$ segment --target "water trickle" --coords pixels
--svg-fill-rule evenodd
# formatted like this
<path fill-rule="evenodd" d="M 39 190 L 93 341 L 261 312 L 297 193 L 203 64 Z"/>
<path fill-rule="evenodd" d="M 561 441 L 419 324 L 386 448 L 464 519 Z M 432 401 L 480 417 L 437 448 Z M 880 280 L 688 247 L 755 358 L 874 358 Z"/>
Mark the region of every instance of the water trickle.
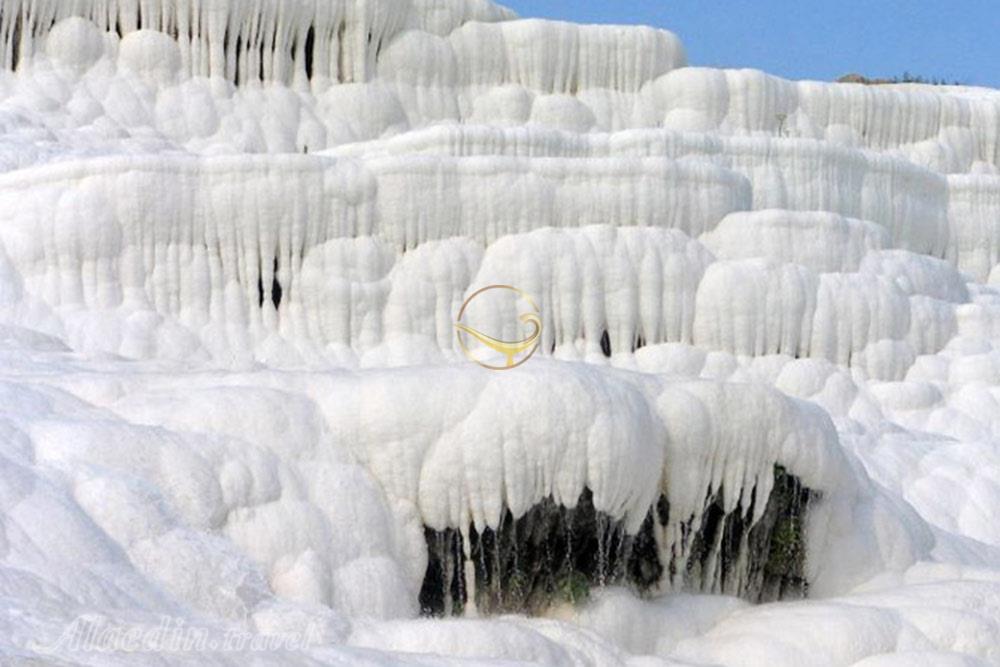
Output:
<path fill-rule="evenodd" d="M 683 520 L 672 515 L 665 495 L 650 510 L 636 535 L 628 534 L 624 522 L 594 509 L 592 493 L 586 489 L 573 510 L 546 499 L 516 520 L 507 510 L 497 528 L 435 531 L 426 529 L 429 558 L 420 604 L 425 615 L 541 613 L 554 604 L 586 601 L 591 588 L 623 584 L 642 594 L 678 590 L 735 595 L 755 602 L 804 597 L 809 590 L 804 575 L 804 524 L 808 503 L 816 495 L 779 467 L 775 467 L 773 488 L 761 517 L 754 522 L 756 493 L 744 494 L 735 508 L 727 512 L 723 487 L 707 493 L 702 513 Z"/>

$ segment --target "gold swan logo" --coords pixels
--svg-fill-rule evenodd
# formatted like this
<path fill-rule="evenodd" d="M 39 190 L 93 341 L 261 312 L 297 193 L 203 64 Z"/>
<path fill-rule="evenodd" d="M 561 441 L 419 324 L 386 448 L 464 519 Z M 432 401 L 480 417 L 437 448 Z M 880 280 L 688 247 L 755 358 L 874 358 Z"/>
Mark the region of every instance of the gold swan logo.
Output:
<path fill-rule="evenodd" d="M 509 370 L 524 364 L 537 350 L 540 344 L 543 325 L 537 305 L 531 297 L 517 288 L 507 285 L 490 285 L 475 292 L 463 303 L 458 315 L 458 320 L 455 324 L 459 344 L 467 358 L 490 370 Z M 532 312 L 527 312 L 518 316 L 519 321 L 533 328 L 531 333 L 523 339 L 514 341 L 505 341 L 486 334 L 463 323 L 466 311 L 472 302 L 485 293 L 494 290 L 503 290 L 511 293 L 532 307 Z M 466 343 L 466 335 L 480 344 L 502 356 L 506 363 L 502 366 L 489 364 L 477 358 L 469 349 Z"/>

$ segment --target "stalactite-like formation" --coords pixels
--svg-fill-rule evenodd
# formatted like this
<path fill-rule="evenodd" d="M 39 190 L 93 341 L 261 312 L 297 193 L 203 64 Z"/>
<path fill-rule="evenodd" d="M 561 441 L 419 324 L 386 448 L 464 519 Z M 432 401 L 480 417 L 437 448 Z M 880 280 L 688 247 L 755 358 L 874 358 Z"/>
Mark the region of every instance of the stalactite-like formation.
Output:
<path fill-rule="evenodd" d="M 666 568 L 671 587 L 692 591 L 740 596 L 756 603 L 804 597 L 808 594 L 808 582 L 805 576 L 805 525 L 809 503 L 818 496 L 780 466 L 775 466 L 774 485 L 766 500 L 758 498 L 756 488 L 741 497 L 749 497 L 748 507 L 738 503 L 736 509 L 726 513 L 725 488 L 708 495 L 699 521 L 680 521 L 679 531 L 665 531 L 662 535 L 680 535 L 676 543 L 664 544 L 669 560 Z M 670 526 L 669 505 L 656 515 L 661 527 Z M 755 522 L 755 503 L 766 502 L 764 511 Z"/>
<path fill-rule="evenodd" d="M 139 30 L 153 30 L 167 34 L 179 44 L 184 73 L 190 76 L 220 76 L 239 85 L 254 81 L 290 84 L 319 78 L 332 83 L 364 82 L 374 76 L 379 52 L 397 35 L 405 29 L 449 31 L 470 20 L 495 21 L 514 17 L 508 10 L 488 4 L 449 3 L 451 11 L 442 25 L 440 8 L 427 0 L 118 0 L 5 0 L 0 6 L 0 42 L 3 68 L 16 69 L 18 63 L 31 58 L 55 23 L 70 16 L 80 16 L 93 22 L 99 29 L 123 37 Z"/>
<path fill-rule="evenodd" d="M 542 613 L 554 605 L 583 603 L 592 588 L 624 584 L 640 594 L 668 590 L 734 595 L 756 602 L 806 597 L 809 585 L 805 575 L 805 527 L 809 503 L 816 495 L 782 467 L 775 466 L 773 487 L 766 499 L 758 499 L 756 487 L 745 494 L 750 504 L 726 512 L 725 488 L 709 494 L 698 519 L 678 520 L 672 517 L 666 496 L 661 496 L 636 534 L 629 534 L 624 523 L 594 509 L 592 492 L 586 489 L 573 509 L 563 507 L 548 498 L 515 520 L 508 509 L 497 528 L 436 531 L 425 527 L 429 558 L 420 598 L 422 612 L 431 615 L 461 615 L 469 606 L 471 597 L 479 614 Z M 763 501 L 766 507 L 757 520 L 754 504 Z"/>

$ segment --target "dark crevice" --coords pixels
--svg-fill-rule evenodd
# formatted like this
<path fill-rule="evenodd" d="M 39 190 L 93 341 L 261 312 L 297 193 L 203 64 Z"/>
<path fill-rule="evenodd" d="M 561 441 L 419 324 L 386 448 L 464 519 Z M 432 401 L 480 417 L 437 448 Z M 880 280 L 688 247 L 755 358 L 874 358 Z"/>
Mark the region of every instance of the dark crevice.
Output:
<path fill-rule="evenodd" d="M 805 597 L 809 590 L 804 571 L 805 564 L 804 519 L 809 502 L 818 495 L 802 485 L 796 477 L 789 475 L 781 466 L 775 466 L 774 485 L 760 520 L 750 525 L 758 499 L 755 487 L 751 492 L 747 501 L 738 503 L 735 511 L 725 514 L 725 489 L 706 496 L 706 506 L 696 531 L 689 521 L 686 528 L 690 538 L 690 550 L 681 582 L 685 589 L 708 593 L 721 593 L 740 596 L 753 602 L 764 602 Z M 676 578 L 679 563 L 672 562 L 668 568 Z"/>
<path fill-rule="evenodd" d="M 234 81 L 234 85 L 240 85 L 241 62 L 242 50 L 242 36 L 238 36 L 236 40 L 234 61 L 235 61 Z"/>
<path fill-rule="evenodd" d="M 595 510 L 591 492 L 585 489 L 575 509 L 566 509 L 549 498 L 534 507 L 523 517 L 515 520 L 507 510 L 498 529 L 484 529 L 481 533 L 470 525 L 469 531 L 472 561 L 475 573 L 475 598 L 478 611 L 487 614 L 518 613 L 539 614 L 558 602 L 578 603 L 586 600 L 593 585 L 628 585 L 639 591 L 646 590 L 660 579 L 662 572 L 653 535 L 653 515 L 649 515 L 639 536 L 627 536 L 623 523 Z M 426 530 L 429 560 L 420 600 L 421 610 L 428 615 L 448 615 L 462 612 L 468 600 L 464 574 L 465 566 L 462 534 L 449 528 L 444 531 Z"/>
<path fill-rule="evenodd" d="M 17 71 L 20 60 L 20 55 L 23 26 L 23 14 L 19 11 L 15 20 L 11 42 L 12 48 L 12 70 Z"/>
<path fill-rule="evenodd" d="M 337 64 L 338 83 L 345 83 L 347 78 L 346 70 L 344 38 L 346 31 L 346 21 L 339 24 L 337 32 L 337 41 L 338 47 Z"/>
<path fill-rule="evenodd" d="M 315 38 L 315 30 L 314 26 L 310 25 L 306 37 L 304 48 L 304 63 L 307 79 L 311 81 L 313 78 Z"/>
<path fill-rule="evenodd" d="M 262 41 L 262 53 L 267 53 L 270 59 L 272 66 L 272 74 L 276 79 L 284 73 L 274 71 L 274 54 L 277 52 L 279 43 L 278 34 L 278 24 L 276 21 L 270 39 L 270 49 L 265 49 L 266 44 Z M 266 81 L 265 76 L 264 58 L 262 56 L 261 63 L 261 71 L 260 80 L 262 83 Z M 289 57 L 294 63 L 294 50 L 296 47 L 295 41 L 292 40 Z"/>
<path fill-rule="evenodd" d="M 261 38 L 259 50 L 258 75 L 258 79 L 261 83 L 265 81 L 265 60 L 266 48 L 265 41 Z"/>
<path fill-rule="evenodd" d="M 760 520 L 753 522 L 757 493 L 752 489 L 731 513 L 725 511 L 724 490 L 707 493 L 705 507 L 696 525 L 693 517 L 679 525 L 677 544 L 657 545 L 658 526 L 671 525 L 671 508 L 665 495 L 661 495 L 634 536 L 626 533 L 623 522 L 595 510 L 590 489 L 585 490 L 573 510 L 560 505 L 550 498 L 542 501 L 517 520 L 506 510 L 498 527 L 481 531 L 469 525 L 469 557 L 474 575 L 476 609 L 483 614 L 525 613 L 538 615 L 556 603 L 578 603 L 588 598 L 591 588 L 623 584 L 639 594 L 664 589 L 735 595 L 755 603 L 805 597 L 809 591 L 805 575 L 805 514 L 810 500 L 817 496 L 779 466 L 774 467 L 774 485 Z M 419 602 L 424 615 L 460 615 L 468 602 L 464 540 L 458 529 L 437 531 L 425 527 L 429 560 Z M 668 562 L 660 561 L 661 550 Z"/>
<path fill-rule="evenodd" d="M 466 597 L 461 585 L 462 541 L 461 535 L 457 530 L 451 529 L 436 531 L 425 527 L 425 539 L 428 546 L 429 556 L 427 569 L 419 597 L 422 615 L 450 615 L 462 613 Z"/>
<path fill-rule="evenodd" d="M 279 264 L 277 258 L 274 258 L 272 280 L 270 292 L 270 300 L 275 309 L 279 309 L 282 299 L 283 293 L 283 289 L 278 279 Z M 261 266 L 258 273 L 258 281 L 257 285 L 258 291 L 258 307 L 263 308 L 266 298 L 265 288 L 263 280 L 263 271 Z"/>
<path fill-rule="evenodd" d="M 605 357 L 610 358 L 612 355 L 612 350 L 610 340 L 609 333 L 606 329 L 602 335 L 600 342 L 601 349 Z"/>
<path fill-rule="evenodd" d="M 283 294 L 283 290 L 278 280 L 279 263 L 277 258 L 275 258 L 273 268 L 273 276 L 271 290 L 271 300 L 274 307 L 277 311 L 279 309 Z"/>

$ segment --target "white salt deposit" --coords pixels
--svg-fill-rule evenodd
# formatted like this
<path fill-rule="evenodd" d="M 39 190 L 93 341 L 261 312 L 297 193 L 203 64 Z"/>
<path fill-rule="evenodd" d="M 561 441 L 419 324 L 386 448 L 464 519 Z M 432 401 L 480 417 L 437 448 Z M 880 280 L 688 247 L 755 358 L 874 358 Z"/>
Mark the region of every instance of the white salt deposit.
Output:
<path fill-rule="evenodd" d="M 972 88 L 791 82 L 756 71 L 688 68 L 682 44 L 666 30 L 522 20 L 486 0 L 0 0 L 0 663 L 177 665 L 178 654 L 160 644 L 136 653 L 106 653 L 75 645 L 66 628 L 155 630 L 166 616 L 218 642 L 236 632 L 246 645 L 215 643 L 186 658 L 218 664 L 453 664 L 491 659 L 549 664 L 1000 665 L 1000 93 Z M 708 496 L 760 520 L 777 465 L 815 492 L 804 529 L 810 599 L 755 606 L 725 595 L 689 595 L 679 576 L 663 575 L 647 599 L 623 588 L 595 588 L 585 604 L 553 607 L 544 617 L 421 619 L 419 597 L 429 560 L 425 531 L 496 529 L 546 500 L 573 508 L 587 488 L 597 509 L 635 533 L 662 494 L 671 512 L 655 543 L 663 561 L 690 562 L 687 525 L 700 525 Z M 455 314 L 472 291 L 489 284 L 514 284 L 536 299 L 545 325 L 537 358 L 509 373 L 492 373 L 464 360 L 454 335 Z M 309 642 L 263 653 L 248 641 L 289 633 Z M 499 309 L 492 322 L 508 338 L 519 328 Z M 704 592 L 726 592 L 716 576 Z"/>

